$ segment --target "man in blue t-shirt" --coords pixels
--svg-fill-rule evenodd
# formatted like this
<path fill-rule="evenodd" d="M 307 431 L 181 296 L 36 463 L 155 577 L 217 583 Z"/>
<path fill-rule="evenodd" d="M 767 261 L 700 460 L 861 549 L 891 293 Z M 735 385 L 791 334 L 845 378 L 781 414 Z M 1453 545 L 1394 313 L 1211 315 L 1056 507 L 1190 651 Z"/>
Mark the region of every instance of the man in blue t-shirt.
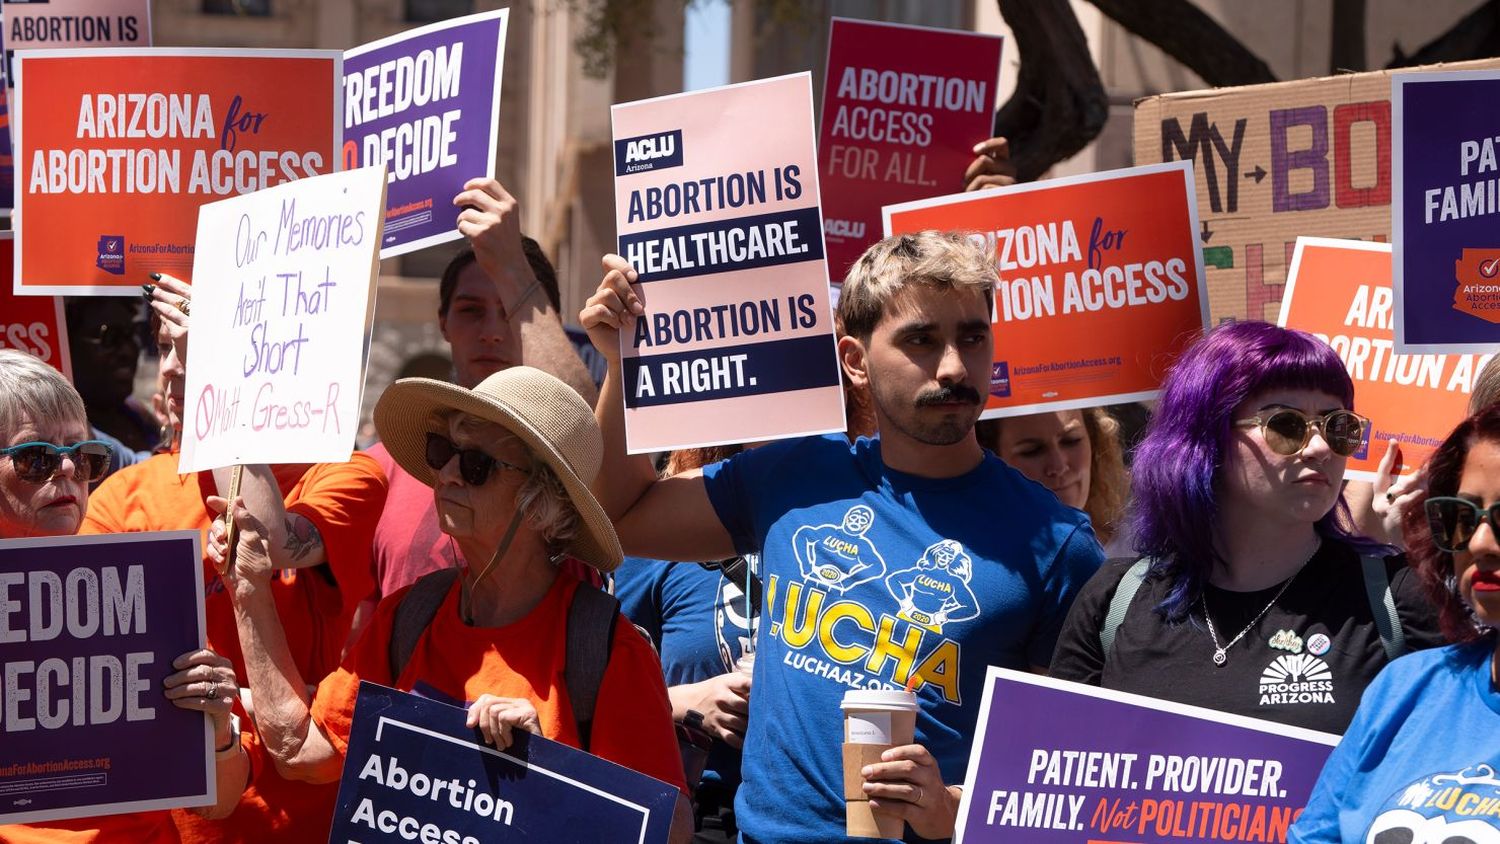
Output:
<path fill-rule="evenodd" d="M 861 772 L 873 809 L 906 819 L 913 836 L 938 840 L 952 835 L 987 665 L 1024 669 L 1047 665 L 1068 606 L 1103 557 L 1085 516 L 980 448 L 973 432 L 988 384 L 993 348 L 990 317 L 995 272 L 987 256 L 963 235 L 928 232 L 886 238 L 857 260 L 842 291 L 838 312 L 848 333 L 837 342 L 845 377 L 872 396 L 880 436 L 850 444 L 842 435 L 778 441 L 698 470 L 658 480 L 648 459 L 625 455 L 619 332 L 645 311 L 631 285 L 637 274 L 618 256 L 605 257 L 605 277 L 579 318 L 610 365 L 596 410 L 605 438 L 605 458 L 594 487 L 629 553 L 669 560 L 716 559 L 759 552 L 764 592 L 736 817 L 744 842 L 825 842 L 845 837 L 841 699 L 847 689 L 914 689 L 920 702 L 915 744 L 891 749 Z"/>

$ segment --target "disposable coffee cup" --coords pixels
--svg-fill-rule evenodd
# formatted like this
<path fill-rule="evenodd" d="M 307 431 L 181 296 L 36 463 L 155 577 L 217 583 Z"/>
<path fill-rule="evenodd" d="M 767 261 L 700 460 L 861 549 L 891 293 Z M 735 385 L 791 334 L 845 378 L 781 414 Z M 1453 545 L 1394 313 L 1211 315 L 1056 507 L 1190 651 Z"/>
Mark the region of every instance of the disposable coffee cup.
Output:
<path fill-rule="evenodd" d="M 844 716 L 843 760 L 847 834 L 852 837 L 900 838 L 904 832 L 904 822 L 901 818 L 872 810 L 863 788 L 865 781 L 860 771 L 866 766 L 881 761 L 882 754 L 892 747 L 910 744 L 914 741 L 915 721 L 919 706 L 915 692 L 884 690 L 850 690 L 845 693 L 841 706 Z"/>

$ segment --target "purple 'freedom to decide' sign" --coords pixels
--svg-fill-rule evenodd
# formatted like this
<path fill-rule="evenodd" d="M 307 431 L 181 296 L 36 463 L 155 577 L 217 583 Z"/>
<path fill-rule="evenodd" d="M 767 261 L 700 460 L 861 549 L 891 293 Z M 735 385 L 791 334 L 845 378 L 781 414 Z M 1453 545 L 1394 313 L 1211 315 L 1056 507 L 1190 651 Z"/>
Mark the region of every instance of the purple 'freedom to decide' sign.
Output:
<path fill-rule="evenodd" d="M 1260 720 L 991 667 L 965 782 L 956 841 L 968 844 L 1177 844 L 1184 842 L 1285 842 L 1287 829 L 1300 813 L 1338 736 Z"/>
<path fill-rule="evenodd" d="M 196 530 L 0 541 L 0 654 L 5 680 L 0 717 L 0 825 L 213 804 L 215 800 L 212 726 L 206 714 L 177 707 L 164 696 L 162 681 L 174 672 L 173 659 L 204 646 L 203 562 Z"/>
<path fill-rule="evenodd" d="M 1500 70 L 1392 74 L 1392 228 L 1395 349 L 1404 354 L 1491 353 L 1500 342 L 1500 113 L 1493 105 L 1500 100 Z"/>
<path fill-rule="evenodd" d="M 451 202 L 470 178 L 494 176 L 508 10 L 503 9 L 448 20 L 367 44 L 344 53 L 344 169 L 384 165 L 388 172 L 387 208 L 380 258 L 388 258 L 462 237 L 454 224 L 459 211 Z"/>

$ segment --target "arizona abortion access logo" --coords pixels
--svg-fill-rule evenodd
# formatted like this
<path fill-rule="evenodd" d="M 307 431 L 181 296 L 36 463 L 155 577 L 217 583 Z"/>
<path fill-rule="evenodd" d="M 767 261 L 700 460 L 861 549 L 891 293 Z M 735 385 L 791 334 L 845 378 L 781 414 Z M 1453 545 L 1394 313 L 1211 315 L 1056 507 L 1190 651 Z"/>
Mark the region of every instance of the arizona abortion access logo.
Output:
<path fill-rule="evenodd" d="M 1455 262 L 1455 277 L 1457 282 L 1453 302 L 1453 309 L 1493 323 L 1500 323 L 1500 249 L 1489 248 L 1477 249 L 1464 248 L 1460 259 Z"/>
<path fill-rule="evenodd" d="M 103 271 L 117 275 L 123 275 L 125 259 L 124 237 L 120 235 L 102 235 L 98 241 L 96 266 Z"/>
<path fill-rule="evenodd" d="M 1264 671 L 1259 682 L 1261 706 L 1289 704 L 1320 703 L 1334 703 L 1332 674 L 1326 662 L 1319 658 L 1306 653 L 1279 655 Z"/>
<path fill-rule="evenodd" d="M 671 130 L 666 132 L 615 140 L 616 175 L 620 176 L 681 166 L 683 162 L 682 130 Z"/>

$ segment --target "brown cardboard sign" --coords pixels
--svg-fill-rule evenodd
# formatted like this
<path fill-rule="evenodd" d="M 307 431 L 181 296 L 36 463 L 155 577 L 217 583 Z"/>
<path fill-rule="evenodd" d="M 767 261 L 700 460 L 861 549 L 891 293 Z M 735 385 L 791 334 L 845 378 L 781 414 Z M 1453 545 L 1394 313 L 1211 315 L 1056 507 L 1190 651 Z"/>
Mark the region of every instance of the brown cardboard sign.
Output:
<path fill-rule="evenodd" d="M 1216 323 L 1231 319 L 1276 320 L 1297 236 L 1390 240 L 1391 162 L 1390 75 L 1395 72 L 1500 68 L 1498 59 L 1160 95 L 1136 102 L 1134 137 L 1135 164 L 1193 159 L 1211 318 Z"/>

